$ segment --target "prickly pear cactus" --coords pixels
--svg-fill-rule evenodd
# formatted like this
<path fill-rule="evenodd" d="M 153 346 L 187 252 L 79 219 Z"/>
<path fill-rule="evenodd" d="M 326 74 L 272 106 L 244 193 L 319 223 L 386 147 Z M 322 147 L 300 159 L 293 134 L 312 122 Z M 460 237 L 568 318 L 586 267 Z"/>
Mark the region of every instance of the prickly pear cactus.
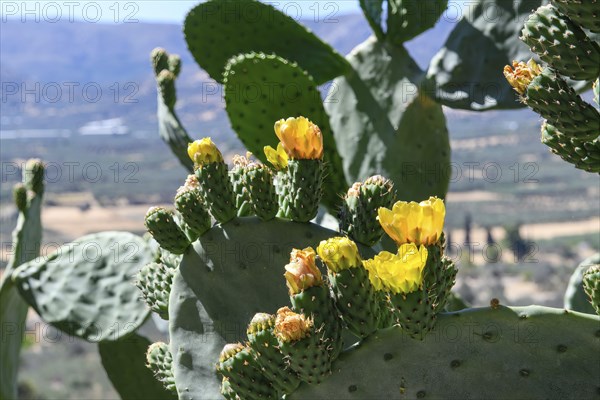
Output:
<path fill-rule="evenodd" d="M 600 74 L 600 44 L 585 31 L 597 29 L 597 24 L 592 16 L 598 14 L 598 5 L 595 0 L 583 1 L 554 0 L 549 4 L 538 8 L 525 22 L 521 38 L 548 66 L 542 67 L 532 60 L 527 63 L 514 61 L 512 66 L 506 66 L 503 74 L 521 97 L 521 102 L 527 105 L 546 119 L 542 126 L 542 142 L 563 159 L 580 169 L 595 173 L 600 173 L 600 113 L 598 109 L 581 98 L 565 79 L 565 77 L 581 80 L 588 83 L 597 82 Z"/>
<path fill-rule="evenodd" d="M 589 298 L 584 289 L 583 280 L 583 276 L 589 267 L 596 264 L 600 264 L 600 254 L 596 254 L 586 259 L 579 264 L 571 276 L 564 297 L 564 309 L 572 310 L 584 313 L 593 314 L 595 311 L 590 302 Z"/>
<path fill-rule="evenodd" d="M 19 214 L 16 227 L 13 233 L 12 253 L 0 284 L 0 324 L 3 328 L 2 339 L 0 343 L 0 352 L 2 356 L 0 362 L 0 399 L 17 399 L 17 375 L 20 351 L 25 330 L 25 322 L 29 305 L 21 296 L 11 278 L 12 273 L 21 265 L 38 257 L 42 238 L 41 211 L 44 188 L 44 167 L 41 161 L 32 159 L 27 162 L 23 171 L 23 183 L 15 185 L 14 192 L 14 199 Z"/>

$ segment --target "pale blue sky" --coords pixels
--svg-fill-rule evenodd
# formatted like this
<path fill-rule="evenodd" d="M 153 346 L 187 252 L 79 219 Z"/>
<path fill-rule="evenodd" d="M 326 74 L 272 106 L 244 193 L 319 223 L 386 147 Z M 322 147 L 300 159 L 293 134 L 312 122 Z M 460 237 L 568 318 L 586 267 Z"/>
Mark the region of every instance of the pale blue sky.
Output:
<path fill-rule="evenodd" d="M 142 22 L 181 23 L 190 9 L 201 1 L 197 0 L 141 0 L 136 1 L 126 0 L 99 0 L 91 1 L 71 0 L 41 1 L 37 0 L 23 1 L 1 0 L 0 5 L 0 15 L 3 22 L 12 19 L 20 19 L 24 22 L 29 21 L 44 21 L 48 22 L 71 21 L 76 20 L 80 21 L 110 23 Z M 337 15 L 352 12 L 361 12 L 357 0 L 269 0 L 264 2 L 275 6 L 296 20 L 307 18 L 318 21 L 324 18 L 333 18 Z"/>

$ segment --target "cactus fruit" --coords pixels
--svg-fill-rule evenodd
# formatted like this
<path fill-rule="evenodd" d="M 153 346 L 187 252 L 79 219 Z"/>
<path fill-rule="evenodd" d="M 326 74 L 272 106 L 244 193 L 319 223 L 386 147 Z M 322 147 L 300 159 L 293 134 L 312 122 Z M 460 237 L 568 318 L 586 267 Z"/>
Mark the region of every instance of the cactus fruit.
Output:
<path fill-rule="evenodd" d="M 174 204 L 176 209 L 179 213 L 184 223 L 184 229 L 188 235 L 190 241 L 194 241 L 211 227 L 211 217 L 207 210 L 201 195 L 195 175 L 189 175 L 185 185 L 179 188 L 175 197 Z"/>
<path fill-rule="evenodd" d="M 140 269 L 138 274 L 136 284 L 142 293 L 144 299 L 151 310 L 159 315 L 163 319 L 168 320 L 168 302 L 171 289 L 172 281 L 174 270 L 161 263 L 150 263 Z"/>
<path fill-rule="evenodd" d="M 578 24 L 594 33 L 600 33 L 600 3 L 596 0 L 552 0 L 552 3 L 562 12 Z"/>
<path fill-rule="evenodd" d="M 161 207 L 151 207 L 148 211 L 145 217 L 145 225 L 148 231 L 160 246 L 170 252 L 176 254 L 183 254 L 190 244 L 190 241 L 178 224 L 175 221 L 173 212 Z"/>
<path fill-rule="evenodd" d="M 341 320 L 334 303 L 329 294 L 329 289 L 315 263 L 316 252 L 309 247 L 303 250 L 293 249 L 290 256 L 290 263 L 285 266 L 285 274 L 286 282 L 290 291 L 290 298 L 294 311 L 308 316 L 312 320 L 316 333 L 330 354 L 330 358 L 335 359 L 341 350 L 343 344 L 341 336 L 342 330 Z"/>
<path fill-rule="evenodd" d="M 308 383 L 319 383 L 327 376 L 331 373 L 331 344 L 323 340 L 322 333 L 323 327 L 319 328 L 314 325 L 314 321 L 309 317 L 294 312 L 287 307 L 282 307 L 277 312 L 275 327 L 275 334 L 278 338 L 279 348 L 289 362 L 289 368 L 297 372 L 299 377 L 304 381 Z"/>
<path fill-rule="evenodd" d="M 566 81 L 549 68 L 540 68 L 533 60 L 527 64 L 514 62 L 512 68 L 508 66 L 505 69 L 505 75 L 521 96 L 521 100 L 547 120 L 565 135 L 580 140 L 592 140 L 598 137 L 600 122 L 600 113 L 591 105 L 583 101 L 579 95 L 568 85 Z"/>
<path fill-rule="evenodd" d="M 589 267 L 583 276 L 583 283 L 585 291 L 589 297 L 591 303 L 595 310 L 598 315 L 600 315 L 600 264 Z"/>
<path fill-rule="evenodd" d="M 584 313 L 594 314 L 595 310 L 589 301 L 589 297 L 585 291 L 583 284 L 583 276 L 585 272 L 591 265 L 600 264 L 600 253 L 595 254 L 582 261 L 575 269 L 569 280 L 567 288 L 564 295 L 564 308 L 568 310 L 572 310 Z"/>
<path fill-rule="evenodd" d="M 255 357 L 260 367 L 262 372 L 270 381 L 279 394 L 287 394 L 291 393 L 297 388 L 300 383 L 300 379 L 297 374 L 288 367 L 285 357 L 279 350 L 277 338 L 274 331 L 275 327 L 276 317 L 273 315 L 262 313 L 258 313 L 252 319 L 247 329 L 248 343 L 254 352 Z"/>
<path fill-rule="evenodd" d="M 521 101 L 545 118 L 542 128 L 541 141 L 564 160 L 572 164 L 577 168 L 595 173 L 600 173 L 600 112 L 590 104 L 586 103 L 560 75 L 583 81 L 581 87 L 585 87 L 594 81 L 595 98 L 597 96 L 597 83 L 600 72 L 600 46 L 597 40 L 592 38 L 586 30 L 600 33 L 600 27 L 596 17 L 599 11 L 597 0 L 552 0 L 552 4 L 539 7 L 528 19 L 523 29 L 521 38 L 536 53 L 554 69 L 542 68 L 531 59 L 527 64 L 513 61 L 513 67 L 506 66 L 504 72 L 508 81 L 521 96 Z"/>
<path fill-rule="evenodd" d="M 238 155 L 233 157 L 234 168 L 229 171 L 229 175 L 232 185 L 233 192 L 235 196 L 235 205 L 237 209 L 237 217 L 243 217 L 253 215 L 253 207 L 248 189 L 245 183 L 246 168 L 250 162 L 251 153 L 247 153 L 246 157 Z"/>
<path fill-rule="evenodd" d="M 316 250 L 327 267 L 333 298 L 344 322 L 350 331 L 359 338 L 364 338 L 377 330 L 380 324 L 380 299 L 369 281 L 368 274 L 363 266 L 356 244 L 347 238 L 338 237 L 322 241 Z"/>
<path fill-rule="evenodd" d="M 149 346 L 146 355 L 147 363 L 147 367 L 153 372 L 156 379 L 163 384 L 163 385 L 167 390 L 176 394 L 176 387 L 172 369 L 172 357 L 168 345 L 162 342 L 157 342 Z"/>
<path fill-rule="evenodd" d="M 189 144 L 188 149 L 188 155 L 194 162 L 195 174 L 199 184 L 199 188 L 205 201 L 209 207 L 212 215 L 218 222 L 225 223 L 237 215 L 236 201 L 231 180 L 230 182 L 227 166 L 223 160 L 222 154 L 210 138 L 204 138 Z"/>
<path fill-rule="evenodd" d="M 590 141 L 583 141 L 563 135 L 552 125 L 545 121 L 542 125 L 541 131 L 542 135 L 541 141 L 550 148 L 552 152 L 558 155 L 564 160 L 572 164 L 577 168 L 590 172 L 600 173 L 600 137 Z"/>
<path fill-rule="evenodd" d="M 591 40 L 581 28 L 551 5 L 547 5 L 539 8 L 532 14 L 526 22 L 523 30 L 521 39 L 545 62 L 549 64 L 561 74 L 576 80 L 595 80 L 600 74 L 600 46 Z"/>
<path fill-rule="evenodd" d="M 367 179 L 363 182 L 355 183 L 348 191 L 344 199 L 339 215 L 340 224 L 339 226 L 340 232 L 345 233 L 354 240 L 368 246 L 372 246 L 380 240 L 383 233 L 383 229 L 376 219 L 379 207 L 391 207 L 395 200 L 395 193 L 393 187 L 393 183 L 389 180 L 379 175 Z"/>
<path fill-rule="evenodd" d="M 224 347 L 221 353 L 217 367 L 217 371 L 227 379 L 231 387 L 236 394 L 242 398 L 251 400 L 262 399 L 278 399 L 276 391 L 271 384 L 262 373 L 259 365 L 253 355 L 253 350 L 248 347 L 238 343 L 236 344 L 229 344 Z"/>
<path fill-rule="evenodd" d="M 247 165 L 244 180 L 244 184 L 247 188 L 254 213 L 261 219 L 265 221 L 272 219 L 276 216 L 278 208 L 278 199 L 274 183 L 273 172 L 263 164 L 256 162 Z"/>

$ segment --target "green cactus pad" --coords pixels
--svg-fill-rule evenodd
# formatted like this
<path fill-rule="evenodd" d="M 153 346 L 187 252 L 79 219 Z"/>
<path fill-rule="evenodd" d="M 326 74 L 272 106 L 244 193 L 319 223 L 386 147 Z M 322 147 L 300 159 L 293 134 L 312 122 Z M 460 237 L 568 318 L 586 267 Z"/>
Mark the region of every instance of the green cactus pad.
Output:
<path fill-rule="evenodd" d="M 426 1 L 420 0 L 388 0 L 387 27 L 386 40 L 397 45 L 401 45 L 425 31 L 433 27 L 448 6 L 448 0 L 430 0 Z"/>
<path fill-rule="evenodd" d="M 266 221 L 274 218 L 278 210 L 278 198 L 274 184 L 273 174 L 271 170 L 263 164 L 253 163 L 246 170 L 244 185 L 247 187 L 254 212 L 260 218 Z"/>
<path fill-rule="evenodd" d="M 148 231 L 160 246 L 170 252 L 176 254 L 181 254 L 189 247 L 190 241 L 182 229 L 175 220 L 173 211 L 165 209 L 161 207 L 153 207 L 148 210 L 144 222 Z"/>
<path fill-rule="evenodd" d="M 191 251 L 183 257 L 179 270 L 175 275 L 169 305 L 169 318 L 171 345 L 174 361 L 174 373 L 181 399 L 219 398 L 221 381 L 214 372 L 214 363 L 218 358 L 221 350 L 226 343 L 246 340 L 246 325 L 257 312 L 273 313 L 289 301 L 288 292 L 283 282 L 283 268 L 289 261 L 291 249 L 317 245 L 322 240 L 335 236 L 336 232 L 312 224 L 288 222 L 277 219 L 264 222 L 255 217 L 235 219 L 221 226 L 215 226 L 193 244 Z M 363 257 L 372 257 L 373 251 L 361 248 Z"/>
<path fill-rule="evenodd" d="M 339 206 L 339 194 L 344 192 L 347 188 L 340 158 L 329 122 L 329 118 L 325 112 L 317 84 L 309 74 L 297 65 L 278 56 L 252 53 L 233 58 L 227 66 L 225 74 L 225 95 L 226 109 L 233 128 L 247 149 L 263 162 L 267 162 L 264 152 L 264 146 L 277 147 L 278 140 L 273 128 L 275 122 L 283 118 L 304 116 L 320 127 L 323 136 L 324 150 L 324 157 L 326 168 L 323 203 L 332 210 Z"/>
<path fill-rule="evenodd" d="M 600 132 L 600 113 L 591 105 L 587 103 L 567 84 L 565 80 L 548 68 L 544 68 L 541 73 L 530 82 L 523 97 L 523 101 L 536 112 L 545 118 L 563 134 L 569 137 L 584 141 L 597 139 Z"/>
<path fill-rule="evenodd" d="M 293 19 L 270 5 L 251 0 L 211 0 L 197 6 L 188 13 L 184 26 L 184 32 L 188 47 L 197 62 L 215 81 L 224 82 L 223 73 L 228 60 L 232 57 L 253 51 L 278 54 L 287 59 L 295 61 L 314 76 L 317 84 L 321 84 L 347 72 L 348 67 L 344 59 L 329 46 Z"/>
<path fill-rule="evenodd" d="M 562 11 L 565 14 L 575 22 L 584 28 L 596 33 L 600 33 L 600 3 L 596 0 L 552 0 L 552 3 Z"/>
<path fill-rule="evenodd" d="M 578 398 L 593 398 L 598 397 L 600 368 L 597 357 L 600 352 L 600 319 L 595 316 L 557 309 L 536 306 L 511 308 L 500 306 L 495 309 L 487 308 L 464 310 L 460 312 L 440 315 L 436 326 L 422 342 L 410 339 L 397 327 L 378 332 L 348 351 L 344 352 L 333 366 L 335 373 L 318 386 L 303 385 L 288 399 L 362 399 L 367 398 L 390 399 L 468 399 L 547 398 L 551 399 Z"/>
<path fill-rule="evenodd" d="M 209 208 L 212 215 L 218 222 L 224 223 L 229 221 L 237 215 L 236 200 L 233 190 L 233 186 L 230 180 L 227 165 L 223 162 L 214 162 L 202 166 L 196 169 L 195 173 L 199 183 L 199 188 L 205 201 Z"/>
<path fill-rule="evenodd" d="M 323 194 L 323 180 L 324 168 L 323 161 L 319 160 L 289 160 L 285 178 L 281 181 L 280 185 L 284 186 L 280 190 L 284 195 L 279 197 L 279 212 L 277 216 L 299 222 L 307 222 L 313 219 L 317 215 L 319 204 Z"/>
<path fill-rule="evenodd" d="M 20 352 L 26 327 L 26 319 L 29 306 L 19 293 L 18 289 L 10 278 L 14 270 L 21 265 L 34 259 L 39 256 L 42 237 L 41 212 L 44 188 L 44 167 L 40 160 L 29 160 L 23 172 L 23 178 L 24 184 L 18 184 L 19 191 L 24 191 L 25 198 L 15 199 L 19 213 L 15 228 L 12 234 L 12 252 L 0 283 L 0 326 L 4 328 L 0 345 L 0 399 L 17 399 L 17 374 L 19 366 Z"/>
<path fill-rule="evenodd" d="M 427 73 L 428 81 L 427 85 L 432 87 L 429 94 L 444 105 L 455 108 L 479 111 L 494 109 L 512 109 L 522 107 L 513 90 L 502 75 L 502 68 L 512 60 L 524 60 L 532 57 L 529 48 L 518 37 L 525 21 L 532 11 L 542 4 L 542 0 L 484 0 L 475 2 L 464 8 L 465 12 L 463 17 L 455 26 L 444 45 L 431 61 Z"/>
<path fill-rule="evenodd" d="M 600 315 L 600 263 L 592 266 L 587 269 L 583 276 L 583 283 L 584 289 L 586 293 L 589 297 L 591 303 L 595 310 L 598 315 Z"/>
<path fill-rule="evenodd" d="M 142 293 L 143 297 L 150 309 L 158 314 L 162 318 L 168 320 L 168 304 L 174 270 L 161 263 L 150 263 L 141 268 L 137 276 L 136 284 Z"/>
<path fill-rule="evenodd" d="M 352 181 L 358 181 L 379 173 L 389 178 L 396 184 L 398 199 L 419 201 L 433 195 L 444 198 L 448 189 L 450 158 L 450 145 L 442 107 L 425 96 L 419 95 L 419 85 L 424 74 L 404 49 L 385 46 L 372 37 L 355 49 L 348 58 L 358 74 L 345 78 L 338 78 L 332 86 L 326 104 L 340 154 L 344 155 L 343 164 L 345 176 Z"/>
<path fill-rule="evenodd" d="M 539 55 L 541 59 L 552 66 L 561 74 L 576 80 L 592 81 L 600 75 L 600 46 L 589 38 L 582 29 L 561 13 L 554 7 L 550 5 L 539 7 L 527 20 L 523 29 L 521 39 L 530 46 L 531 50 Z"/>
<path fill-rule="evenodd" d="M 384 33 L 381 25 L 382 21 L 383 7 L 383 0 L 359 0 L 362 11 L 378 39 L 382 40 L 385 34 Z"/>
<path fill-rule="evenodd" d="M 20 267 L 13 273 L 12 277 L 22 296 L 37 312 L 44 321 L 51 324 L 65 332 L 93 342 L 108 340 L 116 340 L 136 330 L 148 316 L 149 311 L 133 282 L 140 268 L 152 261 L 152 253 L 146 242 L 141 237 L 125 232 L 104 232 L 81 237 L 72 243 L 62 246 L 50 256 L 35 260 Z"/>
<path fill-rule="evenodd" d="M 146 354 L 147 366 L 153 373 L 155 378 L 162 383 L 163 387 L 170 392 L 176 395 L 176 388 L 172 368 L 172 356 L 168 345 L 162 342 L 158 342 L 150 345 L 147 350 Z"/>
<path fill-rule="evenodd" d="M 574 165 L 576 168 L 595 173 L 600 173 L 600 138 L 590 141 L 583 141 L 568 137 L 559 132 L 555 127 L 545 122 L 541 127 L 542 133 L 541 141 L 550 148 L 553 153 L 558 155 L 564 160 Z"/>
<path fill-rule="evenodd" d="M 368 246 L 372 246 L 380 240 L 383 234 L 383 230 L 380 223 L 377 221 L 378 209 L 381 207 L 391 208 L 396 198 L 395 190 L 391 181 L 381 176 L 374 176 L 369 178 L 364 182 L 358 182 L 353 185 L 344 199 L 339 215 L 339 230 L 354 240 Z"/>
<path fill-rule="evenodd" d="M 146 351 L 152 343 L 146 338 L 135 333 L 116 341 L 104 341 L 99 343 L 98 347 L 103 366 L 114 387 L 122 399 L 141 400 L 159 399 L 164 400 L 173 400 L 177 398 L 172 391 L 168 391 L 155 377 L 153 373 L 146 365 Z"/>
<path fill-rule="evenodd" d="M 564 297 L 564 308 L 584 313 L 593 314 L 596 312 L 589 301 L 589 298 L 584 289 L 583 284 L 583 276 L 586 270 L 591 266 L 596 264 L 600 264 L 600 253 L 597 253 L 581 262 L 576 268 L 570 278 Z"/>

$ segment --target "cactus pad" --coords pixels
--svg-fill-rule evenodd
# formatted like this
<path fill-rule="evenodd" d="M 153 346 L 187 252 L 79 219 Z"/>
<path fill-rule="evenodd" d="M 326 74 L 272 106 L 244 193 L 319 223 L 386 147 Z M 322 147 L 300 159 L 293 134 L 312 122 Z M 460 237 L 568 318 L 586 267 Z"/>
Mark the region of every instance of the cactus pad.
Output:
<path fill-rule="evenodd" d="M 335 207 L 339 201 L 339 193 L 345 191 L 347 187 L 342 170 L 341 158 L 337 152 L 335 143 L 328 117 L 324 110 L 317 84 L 310 75 L 296 64 L 277 56 L 251 53 L 231 59 L 225 73 L 225 95 L 226 109 L 233 128 L 248 150 L 263 162 L 267 162 L 264 152 L 264 146 L 277 147 L 278 140 L 273 130 L 274 121 L 290 116 L 304 116 L 319 126 L 323 136 L 324 148 L 324 158 L 327 168 L 324 189 L 324 203 L 329 207 Z"/>
<path fill-rule="evenodd" d="M 441 50 L 431 60 L 427 75 L 434 87 L 430 95 L 448 107 L 481 111 L 491 109 L 512 109 L 521 107 L 510 85 L 504 80 L 501 72 L 503 67 L 511 60 L 519 60 L 528 59 L 531 55 L 528 47 L 518 39 L 524 22 L 532 11 L 542 4 L 542 0 L 517 0 L 513 1 L 499 0 L 482 0 L 471 4 L 468 10 L 452 31 Z"/>
<path fill-rule="evenodd" d="M 70 244 L 62 246 L 51 256 L 28 263 L 17 269 L 12 276 L 21 294 L 38 313 L 43 320 L 68 333 L 93 342 L 108 340 L 116 340 L 136 330 L 146 318 L 149 311 L 133 282 L 140 268 L 151 261 L 152 254 L 146 242 L 138 236 L 123 232 L 103 232 L 82 237 Z"/>
<path fill-rule="evenodd" d="M 575 22 L 579 24 L 583 27 L 595 33 L 600 33 L 600 2 L 597 0 L 552 0 L 552 3 L 560 9 L 565 14 Z"/>
<path fill-rule="evenodd" d="M 399 46 L 425 31 L 433 27 L 442 14 L 446 9 L 448 4 L 448 0 L 388 0 L 387 30 L 386 39 Z"/>
<path fill-rule="evenodd" d="M 583 276 L 583 283 L 586 294 L 588 295 L 591 303 L 595 310 L 598 315 L 600 315 L 600 264 L 596 264 L 589 267 Z"/>
<path fill-rule="evenodd" d="M 331 117 L 331 123 L 340 153 L 344 155 L 343 164 L 346 177 L 352 181 L 364 179 L 379 172 L 395 182 L 398 199 L 419 201 L 433 195 L 444 198 L 448 188 L 450 156 L 450 148 L 447 128 L 441 106 L 419 93 L 419 85 L 424 74 L 403 48 L 392 48 L 370 38 L 351 53 L 348 59 L 358 73 L 346 78 L 338 78 L 333 84 L 326 103 L 327 110 Z"/>
<path fill-rule="evenodd" d="M 344 352 L 333 366 L 334 374 L 318 386 L 302 385 L 289 399 L 355 399 L 372 398 L 391 399 L 424 398 L 428 399 L 469 398 L 503 399 L 510 398 L 594 398 L 598 396 L 600 367 L 596 354 L 600 353 L 600 319 L 595 316 L 557 309 L 536 306 L 511 308 L 499 306 L 495 309 L 487 308 L 466 310 L 454 313 L 439 315 L 437 325 L 422 342 L 409 339 L 397 326 L 376 333 L 350 350 Z"/>
<path fill-rule="evenodd" d="M 216 81 L 223 82 L 223 73 L 229 59 L 240 54 L 256 51 L 278 54 L 287 59 L 295 61 L 314 76 L 317 84 L 322 84 L 346 72 L 347 66 L 344 59 L 330 47 L 293 19 L 271 6 L 254 0 L 211 0 L 197 6 L 188 13 L 184 26 L 184 32 L 188 47 L 197 62 Z"/>
<path fill-rule="evenodd" d="M 100 342 L 98 347 L 104 369 L 105 369 L 110 380 L 122 399 L 141 400 L 157 399 L 166 400 L 176 400 L 174 393 L 164 388 L 160 382 L 156 380 L 153 373 L 146 365 L 146 351 L 151 343 L 148 339 L 137 334 L 133 334 L 116 341 L 106 341 Z"/>
<path fill-rule="evenodd" d="M 559 132 L 554 126 L 544 122 L 541 129 L 542 133 L 541 140 L 544 144 L 551 148 L 552 152 L 558 155 L 564 160 L 572 164 L 577 168 L 590 172 L 600 173 L 600 138 L 590 141 L 584 141 L 568 137 Z"/>

